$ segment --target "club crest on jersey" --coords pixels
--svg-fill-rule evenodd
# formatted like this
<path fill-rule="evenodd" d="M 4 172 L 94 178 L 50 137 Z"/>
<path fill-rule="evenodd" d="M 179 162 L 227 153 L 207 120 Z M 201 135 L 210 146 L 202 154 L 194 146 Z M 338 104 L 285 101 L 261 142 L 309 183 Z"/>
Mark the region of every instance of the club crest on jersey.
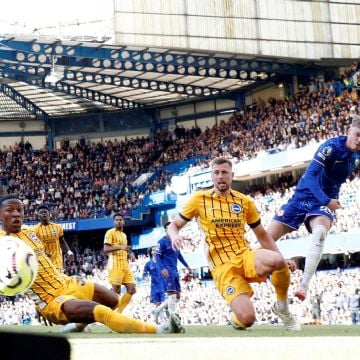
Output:
<path fill-rule="evenodd" d="M 332 151 L 333 150 L 331 146 L 327 146 L 325 147 L 317 154 L 320 158 L 324 160 L 329 156 L 330 156 L 330 155 Z"/>
<path fill-rule="evenodd" d="M 281 209 L 279 210 L 278 210 L 276 214 L 278 214 L 276 215 L 280 217 L 284 216 L 285 212 L 285 211 Z"/>
<path fill-rule="evenodd" d="M 231 211 L 234 213 L 239 214 L 242 210 L 242 208 L 239 204 L 233 203 L 231 206 Z"/>
<path fill-rule="evenodd" d="M 55 229 L 53 229 L 52 232 L 53 235 L 57 235 L 57 230 Z"/>
<path fill-rule="evenodd" d="M 235 291 L 234 287 L 230 286 L 229 285 L 226 289 L 226 293 L 229 295 L 233 295 Z"/>
<path fill-rule="evenodd" d="M 30 231 L 29 236 L 31 239 L 32 240 L 35 242 L 40 242 L 40 241 L 36 235 L 35 233 L 31 232 Z"/>

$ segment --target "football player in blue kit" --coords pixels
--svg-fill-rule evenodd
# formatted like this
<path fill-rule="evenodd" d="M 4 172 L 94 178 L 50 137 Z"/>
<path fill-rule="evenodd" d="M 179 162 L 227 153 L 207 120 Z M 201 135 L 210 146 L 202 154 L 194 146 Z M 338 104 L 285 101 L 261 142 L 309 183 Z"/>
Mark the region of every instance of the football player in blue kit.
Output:
<path fill-rule="evenodd" d="M 150 248 L 148 253 L 150 258 L 146 263 L 143 270 L 143 280 L 149 275 L 151 280 L 150 285 L 150 302 L 157 307 L 161 305 L 161 304 L 165 299 L 165 283 L 164 279 L 156 262 L 155 257 L 156 247 L 154 246 Z M 153 312 L 155 318 L 155 322 L 158 322 L 158 318 L 159 312 L 155 309 Z"/>
<path fill-rule="evenodd" d="M 360 168 L 360 116 L 354 114 L 346 136 L 338 136 L 330 139 L 321 144 L 300 180 L 291 199 L 284 205 L 280 209 L 274 217 L 267 229 L 275 241 L 290 232 L 298 229 L 303 222 L 307 229 L 312 235 L 312 240 L 306 256 L 303 277 L 299 286 L 294 295 L 303 301 L 306 297 L 310 281 L 317 268 L 322 256 L 326 236 L 334 220 L 336 210 L 342 208 L 339 198 L 340 187 L 354 171 Z"/>
<path fill-rule="evenodd" d="M 155 256 L 156 262 L 160 269 L 161 273 L 164 278 L 167 295 L 167 300 L 160 306 L 156 309 L 160 311 L 167 306 L 170 314 L 176 314 L 176 303 L 180 298 L 181 290 L 179 273 L 177 268 L 178 260 L 185 266 L 190 274 L 192 271 L 179 250 L 174 250 L 171 242 L 167 234 L 159 240 L 157 246 Z M 168 226 L 171 222 L 167 222 L 164 226 L 166 232 Z"/>

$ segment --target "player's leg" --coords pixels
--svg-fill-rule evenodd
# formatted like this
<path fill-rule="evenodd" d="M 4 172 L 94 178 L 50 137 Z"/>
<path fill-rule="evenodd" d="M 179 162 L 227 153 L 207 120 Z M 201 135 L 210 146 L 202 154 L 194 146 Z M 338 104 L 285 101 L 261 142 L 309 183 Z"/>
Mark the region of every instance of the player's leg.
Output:
<path fill-rule="evenodd" d="M 286 234 L 293 231 L 297 229 L 303 218 L 295 217 L 295 210 L 298 214 L 298 212 L 292 205 L 292 200 L 287 205 L 282 207 L 282 208 L 275 216 L 268 227 L 267 226 L 267 231 L 274 240 L 276 241 Z M 273 269 L 271 272 L 271 280 L 273 285 L 275 289 L 278 305 L 281 311 L 288 311 L 288 290 L 290 283 L 290 274 L 287 266 L 279 269 Z"/>
<path fill-rule="evenodd" d="M 233 327 L 240 330 L 252 326 L 256 319 L 255 310 L 253 304 L 250 299 L 250 296 L 246 293 L 242 293 L 237 296 L 231 301 L 230 306 L 232 312 L 231 316 L 231 320 Z"/>
<path fill-rule="evenodd" d="M 181 289 L 180 282 L 180 278 L 178 272 L 173 272 L 169 271 L 169 276 L 167 280 L 168 284 L 168 288 L 167 292 L 168 296 L 168 310 L 170 314 L 174 314 L 177 313 L 177 303 L 179 302 L 180 298 Z"/>
<path fill-rule="evenodd" d="M 243 256 L 239 256 L 232 261 L 215 267 L 212 271 L 214 282 L 218 290 L 222 296 L 229 305 L 232 311 L 230 321 L 234 329 L 245 329 L 253 324 L 255 320 L 255 311 L 250 299 L 253 294 L 253 290 L 246 279 L 244 277 Z"/>
<path fill-rule="evenodd" d="M 64 298 L 64 303 L 53 301 L 62 307 L 59 313 L 60 322 L 66 321 L 74 323 L 83 323 L 87 324 L 95 322 L 99 322 L 107 326 L 115 332 L 124 333 L 157 333 L 182 332 L 183 328 L 181 327 L 180 320 L 176 317 L 171 317 L 168 322 L 159 326 L 132 318 L 119 313 L 110 308 L 117 306 L 118 300 L 113 291 L 107 289 L 95 283 L 94 290 L 94 294 L 93 298 L 99 302 L 87 300 L 80 300 L 73 298 Z"/>
<path fill-rule="evenodd" d="M 121 296 L 114 291 L 109 290 L 101 285 L 91 282 L 85 281 L 79 278 L 76 282 L 75 279 L 69 287 L 71 292 L 77 300 L 91 300 L 115 310 L 118 308 L 121 302 Z M 88 322 L 70 322 L 64 326 L 62 330 L 63 333 L 81 332 L 88 326 Z"/>
<path fill-rule="evenodd" d="M 121 280 L 122 284 L 126 287 L 126 292 L 122 295 L 120 304 L 119 305 L 117 309 L 118 312 L 122 312 L 124 309 L 129 303 L 132 297 L 136 292 L 136 288 L 135 281 L 132 271 L 128 268 L 123 270 L 121 276 Z"/>
<path fill-rule="evenodd" d="M 305 218 L 308 214 L 309 208 L 309 202 L 300 201 L 294 198 L 291 198 L 286 205 L 282 206 L 281 208 L 274 217 L 270 224 L 267 228 L 268 233 L 272 236 L 272 238 L 276 241 L 286 234 L 290 232 L 298 229 L 300 225 L 304 222 Z M 287 276 L 284 271 L 278 274 L 274 271 L 272 279 L 277 283 L 284 284 Z M 275 288 L 278 300 L 282 298 L 281 289 L 276 287 Z M 279 302 L 280 309 L 283 310 L 282 307 L 285 303 L 283 302 Z M 294 295 L 299 297 L 297 291 Z"/>
<path fill-rule="evenodd" d="M 164 319 L 163 306 L 159 311 L 160 306 L 161 306 L 165 299 L 165 295 L 163 289 L 159 289 L 159 287 L 152 284 L 151 287 L 150 298 L 150 302 L 155 305 L 151 312 L 155 322 L 156 323 L 162 322 Z"/>
<path fill-rule="evenodd" d="M 121 290 L 121 285 L 113 284 L 111 284 L 111 287 L 114 293 L 115 292 L 116 294 L 120 294 Z"/>
<path fill-rule="evenodd" d="M 121 300 L 117 309 L 118 312 L 122 312 L 124 309 L 129 303 L 132 297 L 136 292 L 136 287 L 135 283 L 126 283 L 122 284 L 126 287 L 126 292 L 121 296 Z"/>
<path fill-rule="evenodd" d="M 156 307 L 156 312 L 160 313 L 159 312 L 166 309 L 167 308 L 170 314 L 172 314 L 176 313 L 177 292 L 176 281 L 176 276 L 177 272 L 170 270 L 172 269 L 167 269 L 168 271 L 168 276 L 165 280 L 165 284 L 167 297 L 165 301 L 157 308 Z"/>
<path fill-rule="evenodd" d="M 280 253 L 274 251 L 263 249 L 258 249 L 247 254 L 248 261 L 251 265 L 251 254 L 253 254 L 256 273 L 261 276 L 267 274 L 271 274 L 271 282 L 275 289 L 276 295 L 276 301 L 273 307 L 273 310 L 282 320 L 286 329 L 290 331 L 297 331 L 302 328 L 295 318 L 290 312 L 288 304 L 288 290 L 290 283 L 290 272 L 287 263 Z"/>
<path fill-rule="evenodd" d="M 157 326 L 154 324 L 148 323 L 141 321 L 128 317 L 122 315 L 122 320 L 117 316 L 107 311 L 109 318 L 112 322 L 107 324 L 99 320 L 95 320 L 103 323 L 115 331 L 120 332 L 125 328 L 127 333 L 134 332 L 136 333 L 141 332 L 145 332 L 150 333 L 154 332 L 159 333 L 177 333 L 185 331 L 181 324 L 180 318 L 175 314 L 171 315 L 166 321 Z M 102 286 L 98 284 L 95 284 L 94 289 L 94 295 L 93 299 L 98 302 L 113 309 L 118 309 L 113 313 L 118 313 L 119 297 L 117 296 L 114 297 L 115 294 Z M 124 326 L 115 324 L 121 320 Z"/>
<path fill-rule="evenodd" d="M 265 249 L 258 249 L 253 251 L 254 261 L 256 273 L 261 276 L 271 274 L 271 282 L 275 289 L 278 306 L 280 310 L 288 312 L 288 290 L 290 283 L 290 272 L 288 268 L 287 264 L 281 254 L 276 252 Z M 250 258 L 250 254 L 246 255 Z"/>
<path fill-rule="evenodd" d="M 311 238 L 311 242 L 305 259 L 305 263 L 303 275 L 299 288 L 296 292 L 296 296 L 303 300 L 304 300 L 309 287 L 310 281 L 316 271 L 321 259 L 323 253 L 324 245 L 328 230 L 331 228 L 332 220 L 327 216 L 319 215 L 321 216 L 313 216 L 309 219 L 308 223 L 308 227 L 310 227 L 312 233 Z"/>
<path fill-rule="evenodd" d="M 62 311 L 67 319 L 69 321 L 73 323 L 88 323 L 99 322 L 107 326 L 115 332 L 124 333 L 156 333 L 156 327 L 155 325 L 131 318 L 114 311 L 110 308 L 93 301 L 73 299 L 65 302 L 62 307 Z"/>
<path fill-rule="evenodd" d="M 112 290 L 117 294 L 120 294 L 121 292 L 122 278 L 123 275 L 120 269 L 110 269 L 108 275 L 108 280 L 111 285 Z"/>
<path fill-rule="evenodd" d="M 170 314 L 176 313 L 176 307 L 177 295 L 176 291 L 168 291 L 167 293 L 168 298 L 167 307 Z"/>
<path fill-rule="evenodd" d="M 275 241 L 276 241 L 286 234 L 290 232 L 294 231 L 294 228 L 284 223 L 279 221 L 274 218 L 270 223 L 266 229 L 267 231 Z M 285 221 L 284 215 L 280 220 Z"/>

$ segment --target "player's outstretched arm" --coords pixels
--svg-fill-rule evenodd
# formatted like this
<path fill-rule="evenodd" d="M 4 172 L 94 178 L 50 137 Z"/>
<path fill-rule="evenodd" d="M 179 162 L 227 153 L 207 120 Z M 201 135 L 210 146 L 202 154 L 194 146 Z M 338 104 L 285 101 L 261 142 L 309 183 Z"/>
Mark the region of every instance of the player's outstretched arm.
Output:
<path fill-rule="evenodd" d="M 184 246 L 184 239 L 179 233 L 180 229 L 186 225 L 187 221 L 182 218 L 178 215 L 174 218 L 174 219 L 169 225 L 167 229 L 167 233 L 171 241 L 172 245 L 172 246 L 175 250 L 179 250 L 183 248 Z"/>

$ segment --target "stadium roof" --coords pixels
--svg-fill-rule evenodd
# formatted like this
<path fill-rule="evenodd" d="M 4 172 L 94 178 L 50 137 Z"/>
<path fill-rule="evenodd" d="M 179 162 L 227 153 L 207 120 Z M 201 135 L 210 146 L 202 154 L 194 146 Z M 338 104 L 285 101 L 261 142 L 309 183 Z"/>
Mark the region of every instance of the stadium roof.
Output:
<path fill-rule="evenodd" d="M 15 113 L 19 116 L 56 117 L 87 113 L 137 109 L 147 107 L 154 107 L 214 96 L 220 96 L 234 91 L 238 91 L 268 80 L 275 76 L 290 75 L 313 75 L 320 67 L 310 60 L 298 59 L 262 58 L 253 56 L 225 53 L 216 53 L 179 49 L 138 47 L 123 45 L 111 45 L 101 42 L 72 41 L 44 38 L 4 36 L 0 40 L 0 83 L 2 92 L 0 99 L 1 108 L 0 118 L 11 118 Z M 22 111 L 14 110 L 15 103 L 22 107 Z"/>

